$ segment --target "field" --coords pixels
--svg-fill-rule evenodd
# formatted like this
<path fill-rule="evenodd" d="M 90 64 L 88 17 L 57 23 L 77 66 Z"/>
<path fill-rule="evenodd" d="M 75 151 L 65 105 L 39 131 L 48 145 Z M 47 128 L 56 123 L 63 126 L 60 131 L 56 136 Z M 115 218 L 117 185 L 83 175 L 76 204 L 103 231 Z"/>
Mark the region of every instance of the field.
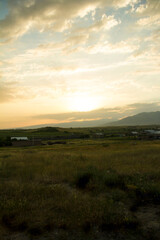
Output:
<path fill-rule="evenodd" d="M 6 147 L 0 147 L 0 232 L 1 240 L 28 240 L 32 239 L 45 240 L 53 239 L 68 240 L 91 240 L 95 239 L 100 240 L 108 239 L 117 240 L 121 239 L 128 240 L 146 240 L 153 239 L 158 240 L 160 235 L 160 141 L 149 141 L 102 139 L 70 139 L 66 144 L 47 146 L 26 147 L 22 148 Z"/>
<path fill-rule="evenodd" d="M 47 127 L 35 129 L 16 129 L 4 130 L 0 130 L 0 139 L 8 137 L 8 136 L 13 137 L 19 137 L 24 136 L 30 138 L 47 138 L 66 137 L 71 138 L 71 136 L 75 136 L 87 138 L 86 137 L 92 136 L 97 133 L 101 133 L 110 138 L 116 137 L 121 135 L 124 134 L 128 137 L 132 131 L 142 131 L 145 129 L 152 129 L 156 130 L 160 129 L 160 125 L 153 125 L 151 126 L 146 126 L 120 127 L 103 127 L 83 128 L 65 128 L 51 127 Z"/>

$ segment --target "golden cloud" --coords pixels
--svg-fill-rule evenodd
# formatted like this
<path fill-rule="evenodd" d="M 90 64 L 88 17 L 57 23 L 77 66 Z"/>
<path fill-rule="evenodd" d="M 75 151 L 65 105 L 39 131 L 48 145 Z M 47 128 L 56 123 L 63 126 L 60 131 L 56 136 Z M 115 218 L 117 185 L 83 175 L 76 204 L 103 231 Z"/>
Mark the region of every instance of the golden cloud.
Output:
<path fill-rule="evenodd" d="M 77 17 L 84 17 L 89 12 L 93 11 L 97 8 L 106 7 L 121 7 L 125 6 L 131 2 L 133 2 L 133 0 L 82 0 L 77 1 L 73 0 L 63 0 L 65 1 L 57 0 L 47 0 L 43 1 L 39 0 L 9 0 L 8 3 L 9 9 L 9 13 L 4 19 L 0 20 L 0 38 L 9 40 L 18 38 L 27 32 L 34 27 L 41 31 L 64 31 L 65 29 L 69 29 L 72 25 L 73 20 Z M 106 21 L 105 17 L 101 21 Z M 113 22 L 112 20 L 112 24 L 116 24 Z"/>

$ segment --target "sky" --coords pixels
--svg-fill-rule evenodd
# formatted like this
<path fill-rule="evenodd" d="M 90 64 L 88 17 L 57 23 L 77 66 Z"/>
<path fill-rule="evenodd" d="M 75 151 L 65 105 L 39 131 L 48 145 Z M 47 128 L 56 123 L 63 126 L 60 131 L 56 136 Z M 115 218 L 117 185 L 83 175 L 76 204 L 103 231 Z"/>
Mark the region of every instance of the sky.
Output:
<path fill-rule="evenodd" d="M 66 121 L 98 120 L 104 117 L 99 112 L 112 112 L 120 109 L 126 114 L 130 113 L 130 106 L 143 111 L 147 105 L 147 111 L 153 111 L 152 106 L 160 107 L 160 1 L 155 0 L 46 0 L 0 0 L 0 129 L 20 127 L 41 124 L 59 123 Z M 113 118 L 111 113 L 108 118 Z M 94 116 L 90 113 L 94 112 Z"/>

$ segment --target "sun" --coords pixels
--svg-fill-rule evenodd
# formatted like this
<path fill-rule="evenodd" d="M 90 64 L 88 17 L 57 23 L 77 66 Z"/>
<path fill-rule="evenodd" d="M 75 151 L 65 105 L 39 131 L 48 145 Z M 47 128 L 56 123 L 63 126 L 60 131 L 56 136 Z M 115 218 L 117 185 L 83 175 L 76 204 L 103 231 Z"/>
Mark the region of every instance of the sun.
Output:
<path fill-rule="evenodd" d="M 93 110 L 97 108 L 97 102 L 95 98 L 87 95 L 77 95 L 75 96 L 74 96 L 70 102 L 70 108 L 72 111 L 85 112 Z"/>

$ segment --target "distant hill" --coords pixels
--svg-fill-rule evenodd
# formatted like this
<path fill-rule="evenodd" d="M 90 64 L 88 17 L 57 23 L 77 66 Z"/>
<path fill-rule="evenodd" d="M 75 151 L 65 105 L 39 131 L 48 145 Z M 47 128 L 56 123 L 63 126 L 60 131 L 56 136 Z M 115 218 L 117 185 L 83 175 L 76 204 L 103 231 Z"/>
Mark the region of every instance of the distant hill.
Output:
<path fill-rule="evenodd" d="M 120 120 L 114 122 L 108 123 L 107 122 L 106 126 L 127 126 L 144 125 L 160 125 L 160 111 L 156 111 L 158 112 L 145 112 L 137 114 L 132 116 L 126 117 Z"/>
<path fill-rule="evenodd" d="M 80 127 L 80 128 L 87 127 L 93 127 L 112 126 L 124 126 L 149 125 L 160 125 L 160 111 L 155 111 L 157 112 L 145 112 L 137 114 L 132 116 L 126 117 L 120 120 L 112 122 L 108 119 L 106 118 L 98 120 L 84 121 L 78 121 L 66 122 L 55 124 L 54 123 L 29 126 L 23 127 L 23 129 L 32 129 L 48 127 L 57 128 L 57 127 L 66 128 L 71 128 L 71 127 L 75 128 Z"/>
<path fill-rule="evenodd" d="M 23 129 L 34 129 L 38 128 L 51 127 L 56 127 L 69 128 L 74 127 L 72 128 L 83 127 L 81 128 L 86 127 L 95 127 L 104 126 L 105 122 L 106 124 L 107 119 L 100 119 L 100 120 L 84 121 L 77 121 L 67 122 L 55 124 L 47 124 L 35 125 L 31 126 L 23 127 Z"/>

